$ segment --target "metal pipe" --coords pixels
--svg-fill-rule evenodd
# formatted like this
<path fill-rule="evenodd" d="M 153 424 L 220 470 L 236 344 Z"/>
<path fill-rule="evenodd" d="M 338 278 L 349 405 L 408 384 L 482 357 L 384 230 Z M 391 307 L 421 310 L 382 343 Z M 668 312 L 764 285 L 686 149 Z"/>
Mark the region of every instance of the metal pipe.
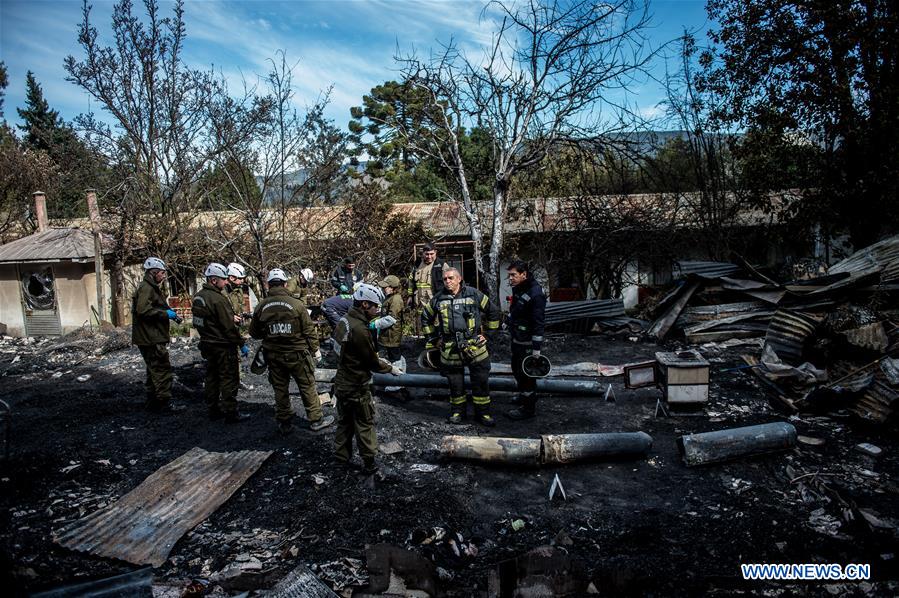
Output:
<path fill-rule="evenodd" d="M 488 462 L 534 466 L 539 465 L 541 453 L 541 440 L 537 439 L 504 438 L 490 437 L 444 436 L 441 443 L 440 452 L 442 457 Z"/>
<path fill-rule="evenodd" d="M 537 392 L 599 396 L 605 392 L 606 387 L 598 382 L 586 380 L 537 379 Z M 405 374 L 398 376 L 387 374 L 373 374 L 373 381 L 376 386 L 396 386 L 431 388 L 447 388 L 446 378 L 437 374 Z M 494 376 L 489 379 L 489 389 L 495 391 L 517 391 L 518 387 L 514 378 Z M 467 375 L 464 382 L 470 389 L 470 379 Z"/>
<path fill-rule="evenodd" d="M 677 441 L 685 464 L 691 466 L 720 462 L 747 456 L 785 450 L 795 447 L 797 439 L 797 433 L 793 425 L 783 422 L 775 422 L 766 424 L 681 436 Z"/>
<path fill-rule="evenodd" d="M 563 464 L 592 459 L 637 457 L 644 458 L 652 447 L 653 438 L 645 432 L 641 432 L 546 435 L 542 435 L 543 453 L 542 463 L 551 465 L 558 464 Z"/>

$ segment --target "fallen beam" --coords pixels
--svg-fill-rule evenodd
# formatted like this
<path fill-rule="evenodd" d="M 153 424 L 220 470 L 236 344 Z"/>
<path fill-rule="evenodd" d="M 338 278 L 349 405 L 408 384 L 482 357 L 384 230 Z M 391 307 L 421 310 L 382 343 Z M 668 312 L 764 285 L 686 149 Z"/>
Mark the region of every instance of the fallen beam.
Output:
<path fill-rule="evenodd" d="M 628 433 L 611 433 L 544 435 L 539 439 L 457 436 L 443 436 L 440 452 L 442 457 L 493 463 L 534 466 L 541 465 L 557 465 L 589 460 L 635 458 L 645 458 L 652 445 L 652 437 L 643 432 Z"/>
<path fill-rule="evenodd" d="M 786 450 L 795 447 L 797 440 L 797 433 L 793 425 L 783 422 L 771 423 L 681 436 L 677 442 L 685 464 L 691 466 L 722 462 L 742 457 Z"/>

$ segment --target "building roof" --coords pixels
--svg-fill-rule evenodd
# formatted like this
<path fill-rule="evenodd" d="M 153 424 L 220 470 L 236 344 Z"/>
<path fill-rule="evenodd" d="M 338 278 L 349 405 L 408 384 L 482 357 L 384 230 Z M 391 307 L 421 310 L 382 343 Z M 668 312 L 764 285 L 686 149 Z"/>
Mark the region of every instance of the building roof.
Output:
<path fill-rule="evenodd" d="M 0 263 L 44 262 L 65 261 L 82 261 L 91 260 L 95 258 L 93 233 L 87 230 L 75 227 L 66 227 L 62 228 L 51 228 L 42 232 L 35 233 L 0 246 Z M 108 236 L 104 234 L 104 255 L 111 253 L 109 247 L 111 240 Z"/>

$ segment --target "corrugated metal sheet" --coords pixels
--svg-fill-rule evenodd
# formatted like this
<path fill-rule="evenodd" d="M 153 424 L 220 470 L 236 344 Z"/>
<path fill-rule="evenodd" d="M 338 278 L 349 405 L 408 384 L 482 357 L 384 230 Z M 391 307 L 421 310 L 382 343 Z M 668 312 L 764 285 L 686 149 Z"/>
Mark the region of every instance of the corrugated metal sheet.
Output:
<path fill-rule="evenodd" d="M 818 321 L 806 313 L 783 310 L 778 310 L 772 318 L 765 337 L 765 345 L 771 347 L 783 362 L 792 365 L 797 365 L 802 361 L 802 357 L 807 340 L 815 331 Z"/>
<path fill-rule="evenodd" d="M 562 302 L 550 303 L 546 305 L 545 316 L 545 321 L 547 325 L 582 319 L 589 319 L 618 318 L 623 317 L 625 313 L 622 299 L 610 299 L 606 300 L 597 300 Z"/>
<path fill-rule="evenodd" d="M 173 547 L 183 534 L 201 522 L 222 505 L 260 466 L 271 455 L 271 451 L 246 451 L 223 453 L 212 453 L 199 448 L 195 448 L 153 473 L 137 487 L 116 502 L 73 523 L 54 534 L 54 541 L 65 548 L 126 561 L 137 564 L 162 565 Z"/>
<path fill-rule="evenodd" d="M 38 262 L 79 259 L 93 259 L 95 254 L 93 235 L 90 231 L 79 228 L 52 228 L 45 231 L 30 235 L 0 246 L 0 263 Z M 103 240 L 107 247 L 111 244 L 111 239 L 107 237 Z"/>
<path fill-rule="evenodd" d="M 888 282 L 899 281 L 899 235 L 895 235 L 858 251 L 829 269 L 829 274 L 834 274 L 846 272 L 855 273 L 861 273 L 871 270 L 881 271 L 881 282 Z"/>
<path fill-rule="evenodd" d="M 738 266 L 734 264 L 723 262 L 701 261 L 679 261 L 675 263 L 674 278 L 685 278 L 691 274 L 705 278 L 714 279 L 731 274 L 739 270 Z"/>

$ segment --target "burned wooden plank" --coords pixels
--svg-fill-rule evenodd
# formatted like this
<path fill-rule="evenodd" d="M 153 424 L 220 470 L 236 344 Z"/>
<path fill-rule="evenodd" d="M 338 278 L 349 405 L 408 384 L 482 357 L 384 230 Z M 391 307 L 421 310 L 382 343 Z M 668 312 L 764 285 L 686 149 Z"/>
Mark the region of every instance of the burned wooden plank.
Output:
<path fill-rule="evenodd" d="M 677 297 L 663 314 L 653 323 L 648 332 L 652 336 L 661 339 L 665 337 L 689 301 L 700 285 L 699 280 L 692 280 L 687 282 L 679 289 Z"/>
<path fill-rule="evenodd" d="M 61 546 L 74 550 L 117 559 L 137 564 L 162 565 L 181 536 L 204 520 L 224 503 L 262 464 L 273 453 L 269 451 L 244 451 L 215 454 L 196 447 L 156 471 L 130 492 L 116 502 L 77 521 L 54 533 L 54 541 Z"/>

